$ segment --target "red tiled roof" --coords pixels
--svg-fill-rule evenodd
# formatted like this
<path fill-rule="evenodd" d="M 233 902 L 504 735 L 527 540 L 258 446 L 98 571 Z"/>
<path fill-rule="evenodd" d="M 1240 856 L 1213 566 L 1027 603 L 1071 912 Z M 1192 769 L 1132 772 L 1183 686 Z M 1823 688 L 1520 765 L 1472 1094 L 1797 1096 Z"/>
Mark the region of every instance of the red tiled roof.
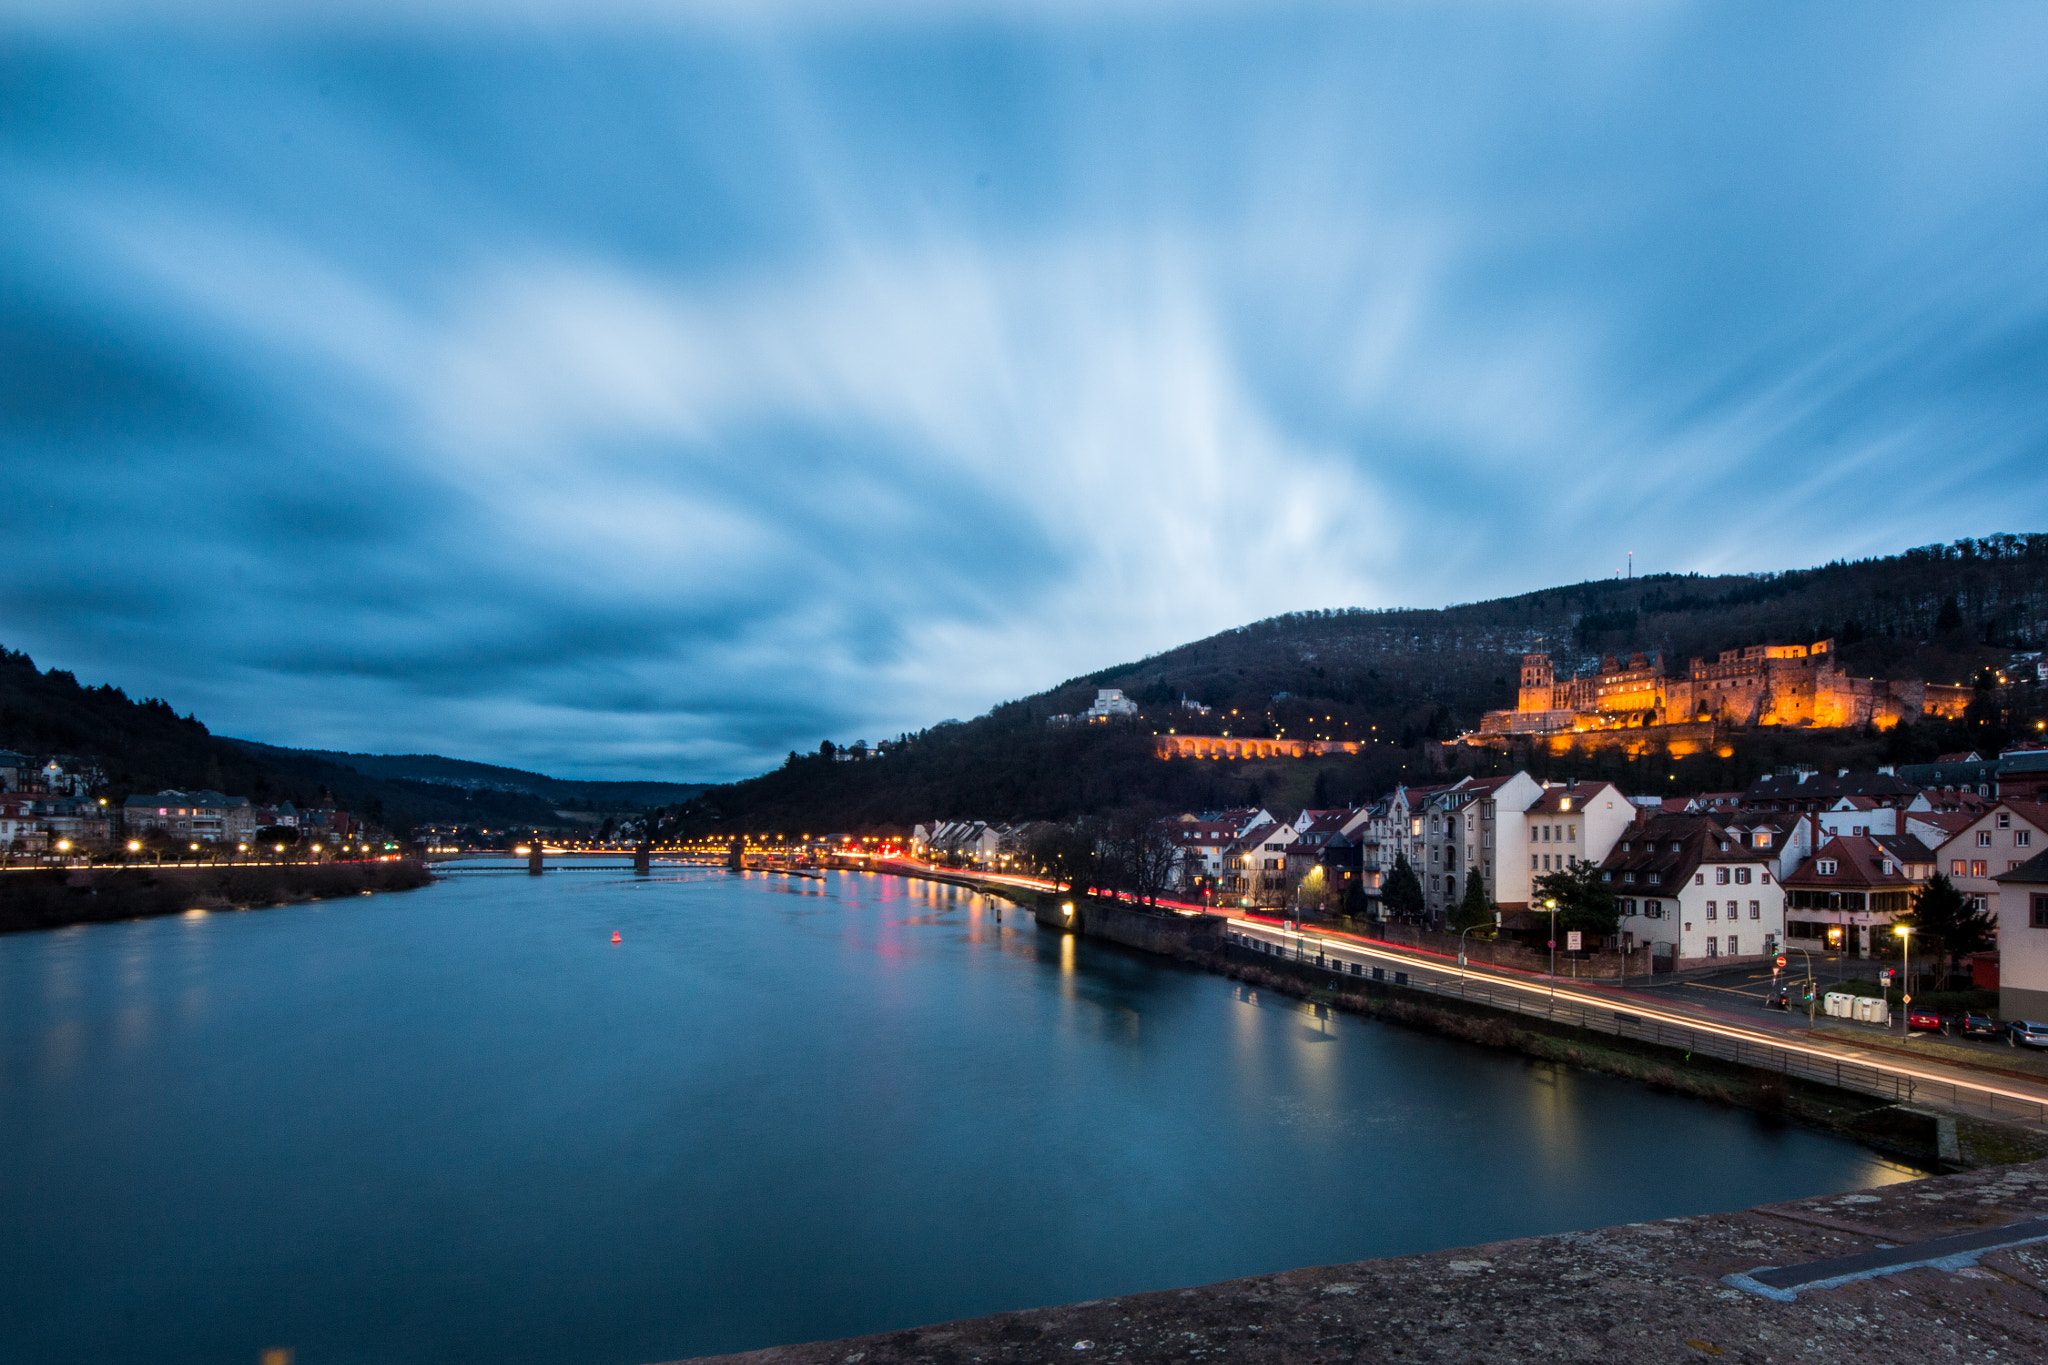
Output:
<path fill-rule="evenodd" d="M 1934 856 L 1920 841 L 1909 836 L 1837 836 L 1826 841 L 1784 882 L 1814 888 L 1903 888 L 1919 884 L 1907 875 L 1907 862 L 1932 864 Z M 1819 863 L 1833 861 L 1837 871 L 1827 874 L 1820 873 Z M 1888 874 L 1883 869 L 1887 858 L 1893 870 Z"/>

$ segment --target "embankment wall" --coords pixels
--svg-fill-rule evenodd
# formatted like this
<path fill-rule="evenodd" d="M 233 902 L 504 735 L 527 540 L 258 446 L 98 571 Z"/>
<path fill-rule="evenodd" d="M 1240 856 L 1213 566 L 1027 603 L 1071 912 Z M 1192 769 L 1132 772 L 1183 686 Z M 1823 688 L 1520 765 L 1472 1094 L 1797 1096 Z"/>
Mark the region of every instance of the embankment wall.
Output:
<path fill-rule="evenodd" d="M 109 922 L 182 913 L 191 909 L 229 909 L 282 904 L 358 894 L 414 889 L 434 880 L 423 864 L 412 861 L 354 863 L 227 866 L 162 870 L 135 867 L 20 871 L 0 874 L 0 932 L 54 928 L 72 924 Z"/>

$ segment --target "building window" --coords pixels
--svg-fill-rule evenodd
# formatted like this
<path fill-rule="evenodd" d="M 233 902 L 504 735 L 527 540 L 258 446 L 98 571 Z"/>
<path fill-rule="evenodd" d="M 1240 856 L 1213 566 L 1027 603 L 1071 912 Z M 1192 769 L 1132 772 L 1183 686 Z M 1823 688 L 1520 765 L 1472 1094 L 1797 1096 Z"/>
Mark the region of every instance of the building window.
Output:
<path fill-rule="evenodd" d="M 1710 958 L 1714 958 L 1718 957 L 1718 939 L 1710 935 L 1706 940 L 1706 956 Z"/>
<path fill-rule="evenodd" d="M 1973 860 L 1971 864 L 1971 876 L 1978 878 L 1988 877 L 1988 860 Z"/>
<path fill-rule="evenodd" d="M 1837 861 L 1830 859 L 1822 859 L 1817 862 L 1817 871 L 1819 875 L 1828 876 L 1836 875 L 1837 869 Z"/>
<path fill-rule="evenodd" d="M 1735 868 L 1734 879 L 1737 884 L 1750 884 L 1752 869 L 1748 867 Z"/>
<path fill-rule="evenodd" d="M 1706 902 L 1705 913 L 1707 920 L 1714 920 L 1718 918 L 1718 903 L 1712 900 Z"/>
<path fill-rule="evenodd" d="M 1662 914 L 1661 902 L 1653 899 L 1644 901 L 1644 915 L 1648 918 L 1661 918 Z"/>
<path fill-rule="evenodd" d="M 1987 830 L 1979 830 L 1976 834 L 1977 847 L 1990 847 L 1992 843 L 1992 838 L 1991 831 Z"/>
<path fill-rule="evenodd" d="M 1726 867 L 1716 868 L 1716 885 L 1728 885 L 1731 880 L 1731 869 Z"/>
<path fill-rule="evenodd" d="M 1532 871 L 1538 870 L 1539 862 L 1538 855 L 1531 854 L 1531 867 Z"/>
<path fill-rule="evenodd" d="M 2048 895 L 2034 894 L 2031 898 L 2030 926 L 2038 928 L 2048 928 Z"/>
<path fill-rule="evenodd" d="M 1739 956 L 1738 937 L 1735 935 L 1728 935 L 1728 956 Z"/>
<path fill-rule="evenodd" d="M 1964 877 L 1968 875 L 1967 870 L 1968 864 L 1967 860 L 1954 859 L 1951 865 L 1951 877 Z"/>
<path fill-rule="evenodd" d="M 1756 920 L 1760 919 L 1760 902 L 1756 900 L 1749 901 L 1749 916 L 1752 920 Z"/>
<path fill-rule="evenodd" d="M 1576 841 L 1576 824 L 1566 825 L 1566 837 L 1567 841 Z"/>
<path fill-rule="evenodd" d="M 2001 829 L 2006 829 L 2011 827 L 2011 816 L 2009 812 L 1999 812 L 1996 819 L 1997 827 Z M 1988 839 L 1984 841 L 1988 843 Z"/>
<path fill-rule="evenodd" d="M 2016 830 L 2013 835 L 2013 842 L 2015 847 L 2022 848 L 2029 847 L 2031 831 L 2025 830 Z"/>

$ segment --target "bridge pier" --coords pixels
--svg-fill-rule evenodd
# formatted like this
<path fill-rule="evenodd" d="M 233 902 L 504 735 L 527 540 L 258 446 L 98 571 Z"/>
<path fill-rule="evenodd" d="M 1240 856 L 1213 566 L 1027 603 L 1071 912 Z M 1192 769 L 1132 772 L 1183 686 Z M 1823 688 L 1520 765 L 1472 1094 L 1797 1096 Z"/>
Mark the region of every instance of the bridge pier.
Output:
<path fill-rule="evenodd" d="M 536 831 L 529 846 L 528 867 L 528 874 L 534 876 L 542 876 L 544 871 L 544 854 L 542 842 Z"/>
<path fill-rule="evenodd" d="M 651 871 L 651 841 L 643 840 L 636 847 L 634 853 L 633 869 L 637 875 L 649 875 Z"/>

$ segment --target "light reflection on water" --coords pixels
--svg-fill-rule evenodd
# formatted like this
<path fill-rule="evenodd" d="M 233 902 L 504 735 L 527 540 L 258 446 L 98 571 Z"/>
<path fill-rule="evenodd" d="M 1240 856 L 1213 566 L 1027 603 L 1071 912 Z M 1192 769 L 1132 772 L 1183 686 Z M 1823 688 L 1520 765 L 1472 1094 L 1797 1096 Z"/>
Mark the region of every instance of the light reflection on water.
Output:
<path fill-rule="evenodd" d="M 1830 1192 L 1907 1175 L 1849 1144 L 1740 1113 L 1321 1010 L 1171 964 L 1055 934 L 963 890 L 855 873 L 820 881 L 663 869 L 654 875 L 466 876 L 412 894 L 0 938 L 0 1258 L 27 1272 L 0 1278 L 0 1335 L 13 1359 L 237 1360 L 288 1341 L 302 1362 L 502 1359 L 646 1362 L 1322 1263 Z"/>

